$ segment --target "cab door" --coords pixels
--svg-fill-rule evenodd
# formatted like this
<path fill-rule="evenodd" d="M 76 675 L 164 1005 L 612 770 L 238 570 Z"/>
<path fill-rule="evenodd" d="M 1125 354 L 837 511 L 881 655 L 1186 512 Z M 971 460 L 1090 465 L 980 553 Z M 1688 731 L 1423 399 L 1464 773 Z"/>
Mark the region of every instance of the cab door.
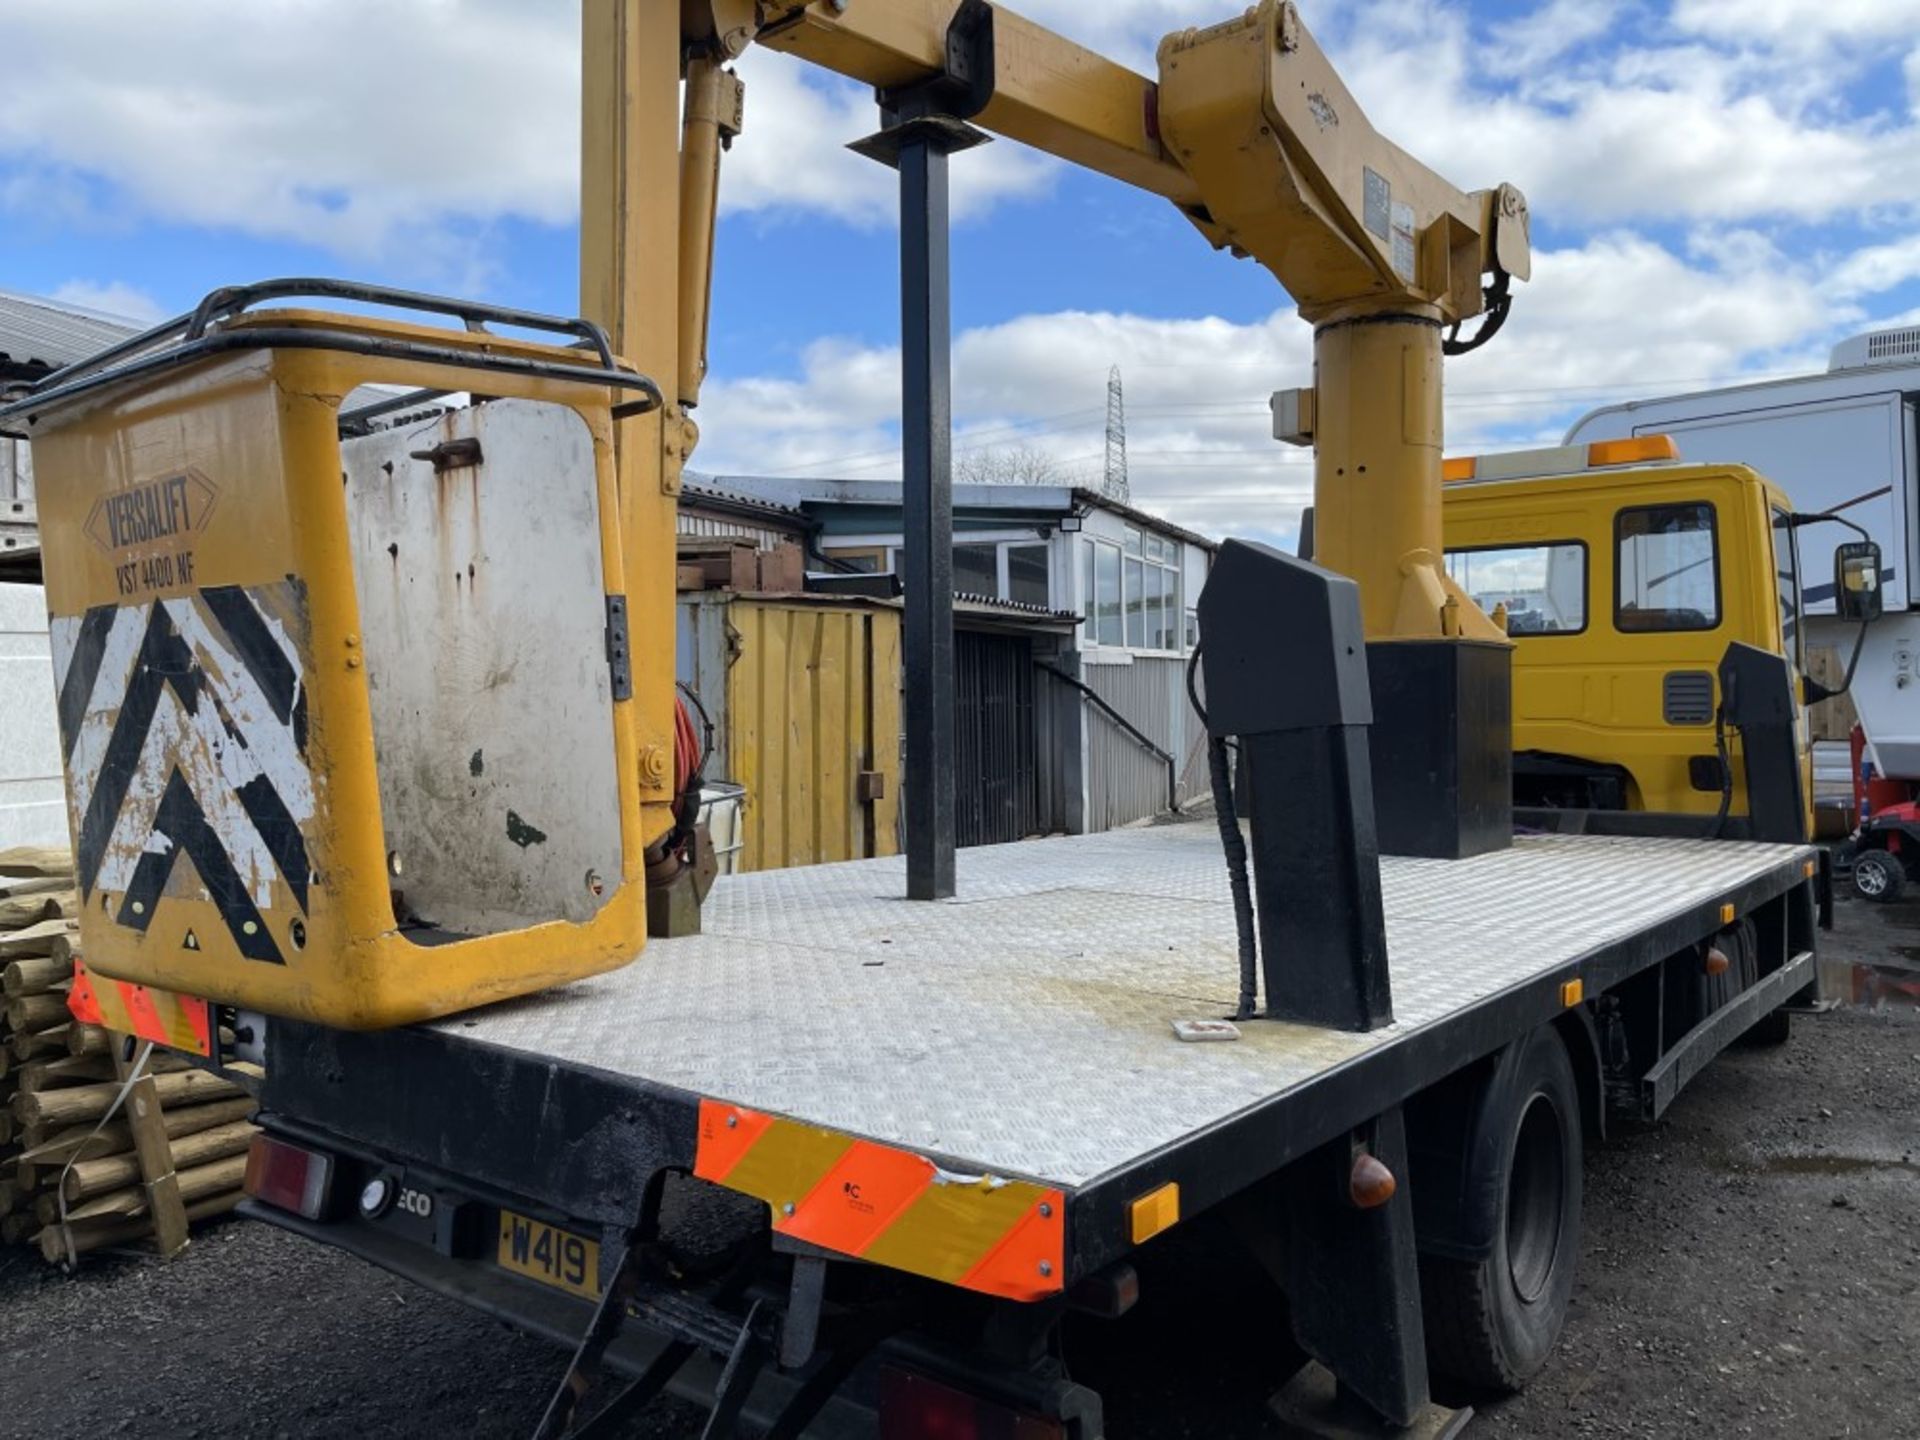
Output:
<path fill-rule="evenodd" d="M 1742 549 L 1728 541 L 1740 533 L 1738 507 L 1727 487 L 1706 482 L 1688 486 L 1669 496 L 1639 498 L 1613 508 L 1604 597 L 1621 662 L 1618 679 L 1625 743 L 1635 752 L 1627 762 L 1642 790 L 1637 808 L 1665 813 L 1714 812 L 1722 790 L 1715 734 L 1719 661 L 1736 630 L 1729 617 L 1743 610 L 1746 577 L 1737 563 Z"/>

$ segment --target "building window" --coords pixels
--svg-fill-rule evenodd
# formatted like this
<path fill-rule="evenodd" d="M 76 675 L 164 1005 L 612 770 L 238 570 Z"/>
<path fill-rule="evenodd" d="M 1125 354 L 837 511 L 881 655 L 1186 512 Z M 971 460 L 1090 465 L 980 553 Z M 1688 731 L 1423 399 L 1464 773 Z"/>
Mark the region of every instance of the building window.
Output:
<path fill-rule="evenodd" d="M 994 598 L 1000 597 L 998 566 L 998 547 L 991 544 L 955 544 L 953 551 L 953 588 L 956 593 L 965 593 Z"/>
<path fill-rule="evenodd" d="M 1129 526 L 1119 542 L 1088 539 L 1083 542 L 1083 559 L 1096 621 L 1084 632 L 1089 643 L 1147 651 L 1178 653 L 1183 647 L 1183 610 L 1179 569 L 1179 545 Z"/>
<path fill-rule="evenodd" d="M 1050 603 L 1048 548 L 1044 543 L 1031 544 L 1009 544 L 1004 547 L 1006 566 L 1006 585 L 1003 598 L 1013 602 L 1047 608 Z"/>
<path fill-rule="evenodd" d="M 1101 542 L 1095 546 L 1097 615 L 1097 643 L 1101 645 L 1121 646 L 1125 644 L 1122 615 L 1121 584 L 1121 555 L 1118 548 Z"/>
<path fill-rule="evenodd" d="M 1155 567 L 1148 572 L 1155 578 L 1157 611 L 1152 648 L 1167 651 L 1179 649 L 1178 623 L 1179 609 L 1175 573 L 1171 569 Z"/>
<path fill-rule="evenodd" d="M 1586 629 L 1587 601 L 1587 549 L 1582 543 L 1569 541 L 1526 546 L 1452 550 L 1445 556 L 1449 575 L 1485 613 L 1491 614 L 1497 607 L 1505 607 L 1509 635 L 1574 634 Z"/>
<path fill-rule="evenodd" d="M 1719 584 L 1715 514 L 1711 503 L 1697 502 L 1620 510 L 1616 516 L 1616 626 L 1623 632 L 1710 630 L 1719 625 Z"/>
<path fill-rule="evenodd" d="M 823 555 L 845 573 L 872 574 L 882 572 L 886 567 L 887 550 L 881 548 L 824 550 Z"/>
<path fill-rule="evenodd" d="M 1133 648 L 1146 648 L 1144 577 L 1145 572 L 1141 561 L 1128 554 L 1125 563 L 1126 626 L 1126 644 Z"/>

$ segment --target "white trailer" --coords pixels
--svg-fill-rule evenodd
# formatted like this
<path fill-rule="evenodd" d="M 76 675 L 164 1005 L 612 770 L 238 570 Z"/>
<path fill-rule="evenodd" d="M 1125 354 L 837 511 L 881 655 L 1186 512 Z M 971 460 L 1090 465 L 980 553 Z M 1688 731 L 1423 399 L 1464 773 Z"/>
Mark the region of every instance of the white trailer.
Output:
<path fill-rule="evenodd" d="M 1920 457 L 1916 443 L 1916 417 L 1920 410 L 1920 326 L 1859 335 L 1834 348 L 1827 373 L 1608 406 L 1586 415 L 1567 432 L 1568 444 L 1655 434 L 1672 434 L 1688 460 L 1744 463 L 1781 485 L 1801 514 L 1838 511 L 1866 530 L 1882 549 L 1885 614 L 1869 628 L 1852 694 L 1878 769 L 1889 777 L 1920 780 L 1920 588 L 1912 579 L 1920 567 Z M 1856 627 L 1835 617 L 1832 578 L 1815 574 L 1803 588 L 1809 644 L 1851 653 Z"/>

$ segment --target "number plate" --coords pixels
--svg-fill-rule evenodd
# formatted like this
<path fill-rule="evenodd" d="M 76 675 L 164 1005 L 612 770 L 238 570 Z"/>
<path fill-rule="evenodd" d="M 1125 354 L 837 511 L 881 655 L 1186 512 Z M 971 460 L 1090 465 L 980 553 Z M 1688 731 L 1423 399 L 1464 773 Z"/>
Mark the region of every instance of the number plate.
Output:
<path fill-rule="evenodd" d="M 497 1262 L 502 1268 L 587 1299 L 598 1299 L 599 1246 L 596 1242 L 504 1209 L 500 1214 Z"/>

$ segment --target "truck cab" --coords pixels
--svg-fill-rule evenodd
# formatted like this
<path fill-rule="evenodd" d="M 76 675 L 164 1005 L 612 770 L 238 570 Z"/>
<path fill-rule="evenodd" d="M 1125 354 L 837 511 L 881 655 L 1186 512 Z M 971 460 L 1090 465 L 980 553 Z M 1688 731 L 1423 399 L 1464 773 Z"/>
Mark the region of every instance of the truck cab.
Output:
<path fill-rule="evenodd" d="M 1668 437 L 1641 438 L 1448 461 L 1443 508 L 1448 571 L 1489 614 L 1503 614 L 1513 644 L 1514 786 L 1518 810 L 1618 813 L 1655 817 L 1676 833 L 1745 834 L 1749 807 L 1744 738 L 1724 722 L 1720 665 L 1734 643 L 1787 659 L 1794 762 L 1810 835 L 1812 782 L 1802 647 L 1801 568 L 1790 502 L 1779 488 L 1743 464 L 1684 464 Z"/>

